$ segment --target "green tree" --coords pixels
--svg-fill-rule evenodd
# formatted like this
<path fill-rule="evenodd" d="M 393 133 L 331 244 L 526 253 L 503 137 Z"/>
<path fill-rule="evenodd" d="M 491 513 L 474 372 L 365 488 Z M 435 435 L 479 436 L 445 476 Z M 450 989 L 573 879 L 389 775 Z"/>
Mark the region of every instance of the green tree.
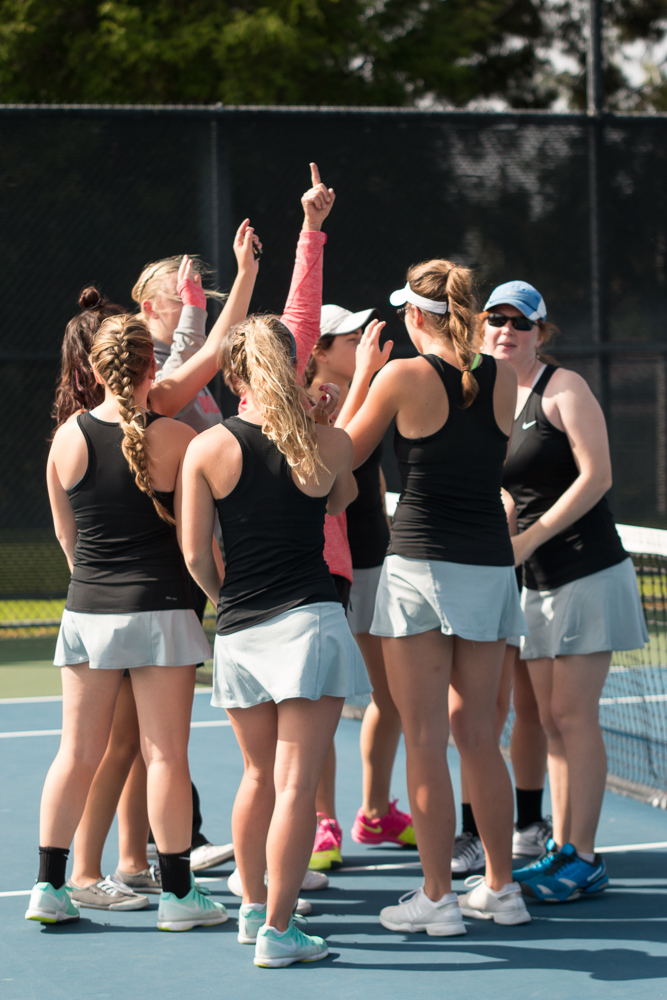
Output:
<path fill-rule="evenodd" d="M 437 100 L 461 107 L 476 99 L 501 99 L 516 107 L 547 107 L 557 92 L 540 84 L 547 63 L 536 52 L 545 30 L 538 0 L 251 0 L 105 0 L 0 0 L 0 101 L 51 103 L 184 103 L 350 105 L 406 105 Z"/>
<path fill-rule="evenodd" d="M 608 109 L 614 111 L 642 111 L 667 110 L 667 77 L 664 67 L 645 66 L 645 83 L 638 87 L 629 81 L 622 57 L 623 46 L 639 41 L 658 43 L 665 37 L 667 22 L 667 0 L 602 0 L 604 75 L 605 102 Z M 558 42 L 562 52 L 572 60 L 576 70 L 552 75 L 553 85 L 562 92 L 571 108 L 582 111 L 586 106 L 586 27 L 588 0 L 553 0 L 545 3 L 543 12 L 547 35 Z"/>

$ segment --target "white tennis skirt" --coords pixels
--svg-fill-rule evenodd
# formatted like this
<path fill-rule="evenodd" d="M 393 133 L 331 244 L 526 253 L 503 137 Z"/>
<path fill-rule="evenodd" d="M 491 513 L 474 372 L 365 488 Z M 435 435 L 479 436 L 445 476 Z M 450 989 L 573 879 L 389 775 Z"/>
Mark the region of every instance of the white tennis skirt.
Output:
<path fill-rule="evenodd" d="M 438 629 L 443 633 L 474 641 L 492 641 L 528 632 L 521 608 L 514 567 L 483 566 L 406 558 L 393 553 L 385 558 L 378 587 L 371 633 L 386 637 L 403 637 Z"/>
<path fill-rule="evenodd" d="M 294 608 L 251 627 L 224 636 L 216 636 L 214 648 L 214 669 L 212 705 L 224 708 L 249 708 L 268 701 L 278 703 L 286 699 L 301 698 L 317 700 L 323 696 L 347 698 L 370 693 L 372 689 L 362 657 L 348 625 L 343 608 L 338 602 L 320 602 Z"/>
<path fill-rule="evenodd" d="M 351 631 L 354 635 L 362 633 L 369 633 L 373 619 L 377 591 L 382 569 L 382 565 L 362 569 L 354 568 L 354 578 L 350 593 L 350 598 L 347 616 Z"/>
<path fill-rule="evenodd" d="M 211 649 L 201 625 L 192 609 L 182 609 L 116 614 L 93 614 L 64 610 L 55 652 L 54 663 L 58 666 L 69 666 L 88 662 L 91 669 L 126 669 L 152 665 L 163 666 L 182 666 L 199 663 L 211 658 Z"/>
<path fill-rule="evenodd" d="M 584 655 L 596 652 L 641 649 L 649 638 L 646 626 L 635 571 L 630 557 L 616 565 L 550 590 L 531 590 L 524 588 L 522 592 L 522 605 L 531 633 L 521 641 L 521 657 L 526 660 L 572 655 Z"/>

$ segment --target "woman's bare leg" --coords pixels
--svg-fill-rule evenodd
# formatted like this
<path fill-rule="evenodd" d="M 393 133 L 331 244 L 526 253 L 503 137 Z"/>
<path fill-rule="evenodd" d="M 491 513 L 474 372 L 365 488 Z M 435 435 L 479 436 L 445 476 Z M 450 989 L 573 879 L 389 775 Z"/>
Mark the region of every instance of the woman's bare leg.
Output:
<path fill-rule="evenodd" d="M 525 790 L 541 790 L 544 786 L 547 757 L 547 737 L 539 717 L 539 709 L 526 664 L 518 655 L 517 649 L 514 667 L 514 697 L 515 720 L 511 740 L 511 755 L 516 787 Z"/>
<path fill-rule="evenodd" d="M 147 797 L 150 823 L 159 852 L 167 855 L 190 849 L 192 828 L 192 796 L 187 754 L 195 679 L 195 665 L 178 667 L 148 666 L 131 670 L 131 674 L 141 734 L 142 753 L 147 766 Z"/>
<path fill-rule="evenodd" d="M 316 793 L 316 811 L 325 815 L 330 819 L 336 820 L 335 790 L 336 774 L 336 756 L 335 745 L 333 737 L 322 770 Z"/>
<path fill-rule="evenodd" d="M 317 701 L 290 698 L 277 706 L 277 739 L 274 770 L 275 804 L 266 842 L 266 853 L 268 874 L 267 923 L 281 932 L 287 928 L 311 855 L 316 823 L 315 804 L 317 785 L 340 718 L 344 699 L 324 696 Z"/>
<path fill-rule="evenodd" d="M 235 849 L 235 858 L 243 886 L 243 902 L 247 904 L 260 904 L 266 901 L 266 888 L 264 882 L 266 867 L 266 841 L 275 803 L 274 771 L 278 726 L 277 707 L 274 702 L 268 702 L 246 709 L 229 709 L 228 714 L 244 758 L 244 773 L 235 799 L 232 816 L 232 832 Z"/>
<path fill-rule="evenodd" d="M 408 787 L 412 819 L 423 868 L 425 893 L 433 901 L 438 901 L 451 890 L 451 861 L 455 828 L 454 805 L 447 756 L 449 727 L 448 712 L 448 693 L 455 638 L 434 630 L 408 637 L 382 639 L 383 649 L 390 692 L 401 717 L 406 746 Z"/>
<path fill-rule="evenodd" d="M 91 785 L 107 747 L 116 701 L 122 678 L 122 670 L 92 670 L 85 664 L 62 668 L 63 702 L 63 721 L 60 747 L 46 777 L 42 795 L 40 815 L 40 845 L 68 849 L 83 814 Z"/>
<path fill-rule="evenodd" d="M 107 749 L 94 777 L 87 799 L 85 809 L 75 835 L 72 880 L 75 885 L 85 888 L 103 877 L 101 870 L 102 853 L 124 784 L 139 750 L 139 728 L 130 678 L 123 678 L 119 690 Z"/>
<path fill-rule="evenodd" d="M 495 726 L 497 738 L 499 742 L 509 712 L 514 672 L 514 667 L 518 652 L 517 648 L 512 646 L 506 646 L 501 674 L 497 701 Z M 462 803 L 470 804 L 470 796 L 464 763 L 462 759 L 460 763 L 461 787 L 461 797 Z"/>
<path fill-rule="evenodd" d="M 570 832 L 569 840 L 579 852 L 593 854 L 595 837 L 605 788 L 607 769 L 606 751 L 599 723 L 599 700 L 608 672 L 611 660 L 611 651 L 579 656 L 558 657 L 554 660 L 551 712 L 565 748 L 569 786 Z"/>
<path fill-rule="evenodd" d="M 568 765 L 565 747 L 561 733 L 552 715 L 552 700 L 554 660 L 546 658 L 525 661 L 537 702 L 541 722 L 547 736 L 549 782 L 553 819 L 553 837 L 559 847 L 570 841 L 570 821 Z"/>
<path fill-rule="evenodd" d="M 361 727 L 360 744 L 363 772 L 363 795 L 362 808 L 366 818 L 375 819 L 388 814 L 392 772 L 401 731 L 400 716 L 389 691 L 383 655 L 381 638 L 364 632 L 355 637 L 364 659 L 373 689 L 371 703 L 366 709 Z"/>
<path fill-rule="evenodd" d="M 497 891 L 512 880 L 511 851 L 513 823 L 512 789 L 508 771 L 500 752 L 496 730 L 496 708 L 506 640 L 491 642 L 473 642 L 455 636 L 449 701 L 452 731 L 467 774 L 472 807 L 487 858 L 485 879 L 490 888 Z"/>
<path fill-rule="evenodd" d="M 118 813 L 119 871 L 130 874 L 136 874 L 149 868 L 146 852 L 150 826 L 148 818 L 147 799 L 147 776 L 146 767 L 142 754 L 138 753 L 132 766 L 118 803 Z"/>

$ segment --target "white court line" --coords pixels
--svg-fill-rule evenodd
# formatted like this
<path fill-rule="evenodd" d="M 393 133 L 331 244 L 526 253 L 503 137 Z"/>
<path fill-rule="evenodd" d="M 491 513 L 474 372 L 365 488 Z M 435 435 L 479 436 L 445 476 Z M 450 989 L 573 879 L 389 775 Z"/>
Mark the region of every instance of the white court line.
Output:
<path fill-rule="evenodd" d="M 625 851 L 646 850 L 663 849 L 667 848 L 667 842 L 659 842 L 603 847 L 596 848 L 596 853 L 620 853 Z"/>
<path fill-rule="evenodd" d="M 0 698 L 0 705 L 9 704 L 24 704 L 35 703 L 62 702 L 62 695 L 58 696 L 40 696 L 28 697 L 6 698 Z M 194 693 L 195 695 L 202 694 L 211 694 L 213 689 L 210 687 L 204 687 L 196 686 Z"/>
<path fill-rule="evenodd" d="M 13 738 L 30 737 L 62 735 L 62 729 L 52 729 L 50 730 L 18 731 L 8 732 L 0 732 L 0 739 L 5 738 Z M 191 728 L 202 728 L 225 727 L 231 726 L 231 721 L 226 720 L 208 720 L 191 722 Z"/>
<path fill-rule="evenodd" d="M 608 697 L 600 698 L 599 703 L 602 706 L 611 705 L 657 703 L 667 702 L 667 694 L 657 694 L 655 695 Z"/>

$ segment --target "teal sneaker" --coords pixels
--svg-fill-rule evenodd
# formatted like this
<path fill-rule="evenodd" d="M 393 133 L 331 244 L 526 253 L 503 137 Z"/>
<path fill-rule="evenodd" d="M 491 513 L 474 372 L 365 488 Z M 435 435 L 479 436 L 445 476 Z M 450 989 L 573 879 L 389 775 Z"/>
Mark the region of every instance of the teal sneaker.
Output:
<path fill-rule="evenodd" d="M 211 926 L 223 923 L 228 920 L 228 914 L 224 905 L 211 900 L 209 890 L 195 884 L 194 876 L 191 874 L 191 890 L 185 897 L 179 898 L 170 892 L 162 892 L 159 903 L 157 928 L 161 930 L 170 931 L 186 931 L 198 926 Z"/>
<path fill-rule="evenodd" d="M 78 906 L 73 902 L 71 897 L 72 889 L 66 885 L 56 890 L 50 882 L 37 882 L 32 890 L 28 908 L 25 914 L 25 919 L 50 924 L 75 921 L 81 917 Z"/>
<path fill-rule="evenodd" d="M 254 964 L 260 967 L 271 968 L 285 967 L 298 962 L 312 962 L 321 960 L 328 956 L 329 951 L 325 941 L 320 937 L 303 933 L 296 925 L 291 917 L 287 930 L 282 934 L 265 925 L 258 930 L 257 934 Z"/>
<path fill-rule="evenodd" d="M 266 923 L 266 903 L 260 909 L 256 909 L 252 904 L 242 904 L 239 910 L 238 923 L 239 929 L 237 938 L 240 944 L 256 944 L 258 930 Z M 307 925 L 307 920 L 302 916 L 298 914 L 295 909 L 292 919 L 299 928 L 304 929 Z"/>

